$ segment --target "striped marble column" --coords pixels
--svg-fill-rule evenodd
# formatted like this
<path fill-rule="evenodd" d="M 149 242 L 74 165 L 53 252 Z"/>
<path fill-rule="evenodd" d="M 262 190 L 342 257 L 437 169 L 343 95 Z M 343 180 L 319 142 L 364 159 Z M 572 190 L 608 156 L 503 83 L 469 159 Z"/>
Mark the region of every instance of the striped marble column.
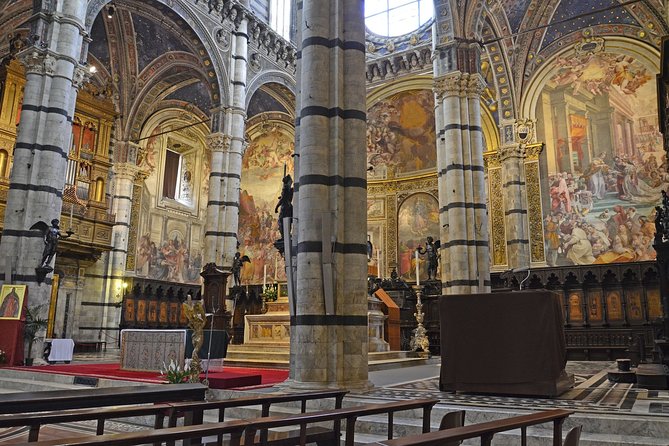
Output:
<path fill-rule="evenodd" d="M 442 276 L 442 286 L 444 294 L 453 294 L 489 291 L 489 257 L 484 169 L 483 162 L 483 140 L 481 124 L 480 96 L 484 85 L 483 80 L 477 72 L 467 73 L 456 71 L 435 78 L 435 92 L 436 104 L 435 117 L 438 133 L 437 148 L 438 181 L 440 209 Z"/>
<path fill-rule="evenodd" d="M 498 151 L 502 165 L 502 178 L 505 207 L 505 217 L 507 232 L 507 248 L 509 267 L 514 268 L 529 266 L 529 241 L 526 226 L 527 214 L 525 194 L 524 167 L 524 150 L 520 144 L 515 143 L 499 147 Z"/>
<path fill-rule="evenodd" d="M 128 243 L 128 236 L 130 229 L 130 222 L 133 199 L 133 190 L 135 182 L 141 172 L 140 168 L 136 164 L 127 162 L 125 163 L 117 163 L 113 165 L 114 185 L 114 194 L 112 197 L 112 209 L 116 219 L 112 231 L 112 249 L 110 254 L 111 276 L 115 278 L 121 277 L 125 275 Z M 121 278 L 116 280 L 120 282 Z"/>
<path fill-rule="evenodd" d="M 50 222 L 60 217 L 68 154 L 70 146 L 72 120 L 78 87 L 84 81 L 87 71 L 78 63 L 81 57 L 82 37 L 86 33 L 84 23 L 87 0 L 69 0 L 65 2 L 35 2 L 34 14 L 30 21 L 33 34 L 39 39 L 48 34 L 48 47 L 41 47 L 42 41 L 37 39 L 35 46 L 26 49 L 18 56 L 26 68 L 26 81 L 20 122 L 18 130 L 4 220 L 4 227 L 0 244 L 0 271 L 5 273 L 6 281 L 13 271 L 14 282 L 29 284 L 30 304 L 35 305 L 49 302 L 51 283 L 51 275 L 42 285 L 38 285 L 35 269 L 41 261 L 44 245 L 41 234 L 28 229 L 38 221 Z M 47 304 L 43 311 L 49 310 Z"/>
<path fill-rule="evenodd" d="M 368 386 L 368 354 L 366 274 L 366 179 L 365 134 L 366 129 L 364 20 L 362 0 L 345 0 L 338 2 L 312 1 L 303 1 L 301 25 L 299 139 L 297 282 L 295 301 L 295 315 L 291 317 L 291 367 L 292 385 L 297 388 L 321 388 L 325 387 L 364 388 Z"/>
<path fill-rule="evenodd" d="M 205 235 L 205 263 L 214 263 L 230 269 L 237 247 L 237 235 L 239 220 L 239 204 L 242 158 L 246 146 L 245 139 L 245 113 L 248 40 L 247 28 L 249 22 L 245 17 L 233 32 L 230 63 L 232 91 L 231 104 L 219 112 L 224 115 L 218 120 L 220 129 L 211 129 L 215 132 L 208 137 L 208 144 L 212 152 L 212 161 L 210 179 L 209 199 L 207 205 L 207 225 Z"/>

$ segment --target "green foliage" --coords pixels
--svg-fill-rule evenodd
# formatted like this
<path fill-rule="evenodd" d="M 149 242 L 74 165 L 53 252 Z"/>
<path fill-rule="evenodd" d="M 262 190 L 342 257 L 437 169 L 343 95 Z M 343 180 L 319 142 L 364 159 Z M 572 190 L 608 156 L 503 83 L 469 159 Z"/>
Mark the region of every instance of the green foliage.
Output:
<path fill-rule="evenodd" d="M 266 302 L 272 302 L 276 301 L 278 297 L 277 288 L 271 285 L 267 285 L 263 290 L 264 300 Z"/>
<path fill-rule="evenodd" d="M 168 383 L 175 384 L 188 382 L 191 374 L 189 366 L 187 366 L 182 369 L 180 365 L 176 364 L 173 358 L 170 363 L 167 367 L 163 361 L 163 368 L 161 368 L 161 375 L 165 377 Z"/>
<path fill-rule="evenodd" d="M 37 335 L 42 329 L 46 329 L 48 325 L 48 320 L 41 317 L 39 314 L 44 305 L 43 304 L 26 308 L 26 315 L 24 329 L 24 338 L 28 343 L 28 354 L 27 358 L 32 358 L 32 346 L 38 339 Z"/>

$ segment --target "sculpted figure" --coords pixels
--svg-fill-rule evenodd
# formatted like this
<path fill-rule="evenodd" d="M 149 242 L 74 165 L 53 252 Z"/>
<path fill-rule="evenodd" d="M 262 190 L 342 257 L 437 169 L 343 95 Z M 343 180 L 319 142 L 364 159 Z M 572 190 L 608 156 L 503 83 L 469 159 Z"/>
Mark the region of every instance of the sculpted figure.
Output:
<path fill-rule="evenodd" d="M 278 199 L 279 200 L 275 208 L 275 213 L 279 212 L 278 219 L 279 229 L 282 241 L 284 239 L 283 226 L 283 222 L 284 218 L 293 216 L 293 207 L 292 203 L 293 195 L 292 179 L 290 175 L 285 175 L 283 178 L 283 185 L 281 195 Z"/>
<path fill-rule="evenodd" d="M 40 221 L 31 226 L 30 230 L 39 230 L 42 232 L 45 245 L 39 267 L 42 268 L 48 268 L 56 253 L 59 240 L 62 239 L 68 238 L 74 233 L 70 230 L 68 230 L 65 235 L 61 234 L 59 227 L 59 219 L 52 219 L 50 228 L 45 222 Z"/>
<path fill-rule="evenodd" d="M 434 242 L 433 237 L 429 236 L 428 235 L 425 248 L 418 246 L 418 253 L 422 255 L 426 255 L 427 259 L 427 264 L 428 280 L 436 280 L 437 276 L 438 262 L 438 250 L 440 245 L 439 241 Z"/>

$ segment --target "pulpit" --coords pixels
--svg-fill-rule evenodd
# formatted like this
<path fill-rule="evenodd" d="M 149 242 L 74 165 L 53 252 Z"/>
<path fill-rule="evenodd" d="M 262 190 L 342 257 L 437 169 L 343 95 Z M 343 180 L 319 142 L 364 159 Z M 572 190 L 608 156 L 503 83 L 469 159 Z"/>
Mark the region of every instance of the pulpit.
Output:
<path fill-rule="evenodd" d="M 565 373 L 566 351 L 562 313 L 559 296 L 552 292 L 544 290 L 532 290 L 489 294 L 454 295 L 441 296 L 439 303 L 441 328 L 442 364 L 440 382 L 440 390 L 498 394 L 546 396 L 557 396 L 573 386 L 573 377 Z"/>

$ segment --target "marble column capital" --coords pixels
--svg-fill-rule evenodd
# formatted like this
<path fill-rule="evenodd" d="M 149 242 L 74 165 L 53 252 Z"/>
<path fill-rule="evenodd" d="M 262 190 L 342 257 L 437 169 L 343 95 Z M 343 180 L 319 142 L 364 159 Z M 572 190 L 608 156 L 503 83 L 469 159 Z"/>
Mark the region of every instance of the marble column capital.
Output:
<path fill-rule="evenodd" d="M 144 173 L 138 165 L 131 163 L 116 163 L 112 168 L 114 175 L 116 179 L 123 179 L 130 180 L 134 182 L 137 179 L 141 178 Z"/>
<path fill-rule="evenodd" d="M 56 64 L 56 58 L 52 55 L 45 51 L 40 51 L 34 48 L 31 48 L 19 54 L 18 59 L 23 65 L 27 74 L 32 73 L 42 75 L 54 75 Z"/>
<path fill-rule="evenodd" d="M 211 133 L 212 134 L 207 135 L 206 140 L 207 147 L 213 152 L 224 152 L 230 150 L 231 141 L 232 139 L 230 135 L 221 132 Z"/>
<path fill-rule="evenodd" d="M 525 148 L 522 144 L 516 143 L 500 146 L 498 149 L 499 158 L 502 163 L 506 162 L 513 159 L 524 159 L 525 155 Z"/>
<path fill-rule="evenodd" d="M 446 97 L 453 96 L 476 98 L 480 97 L 486 85 L 482 77 L 479 73 L 464 73 L 457 71 L 435 79 L 434 81 L 433 90 L 438 99 L 442 99 Z"/>
<path fill-rule="evenodd" d="M 88 68 L 84 66 L 79 65 L 74 68 L 72 83 L 77 90 L 81 88 L 85 83 L 89 82 L 90 78 L 91 78 L 92 74 Z"/>

